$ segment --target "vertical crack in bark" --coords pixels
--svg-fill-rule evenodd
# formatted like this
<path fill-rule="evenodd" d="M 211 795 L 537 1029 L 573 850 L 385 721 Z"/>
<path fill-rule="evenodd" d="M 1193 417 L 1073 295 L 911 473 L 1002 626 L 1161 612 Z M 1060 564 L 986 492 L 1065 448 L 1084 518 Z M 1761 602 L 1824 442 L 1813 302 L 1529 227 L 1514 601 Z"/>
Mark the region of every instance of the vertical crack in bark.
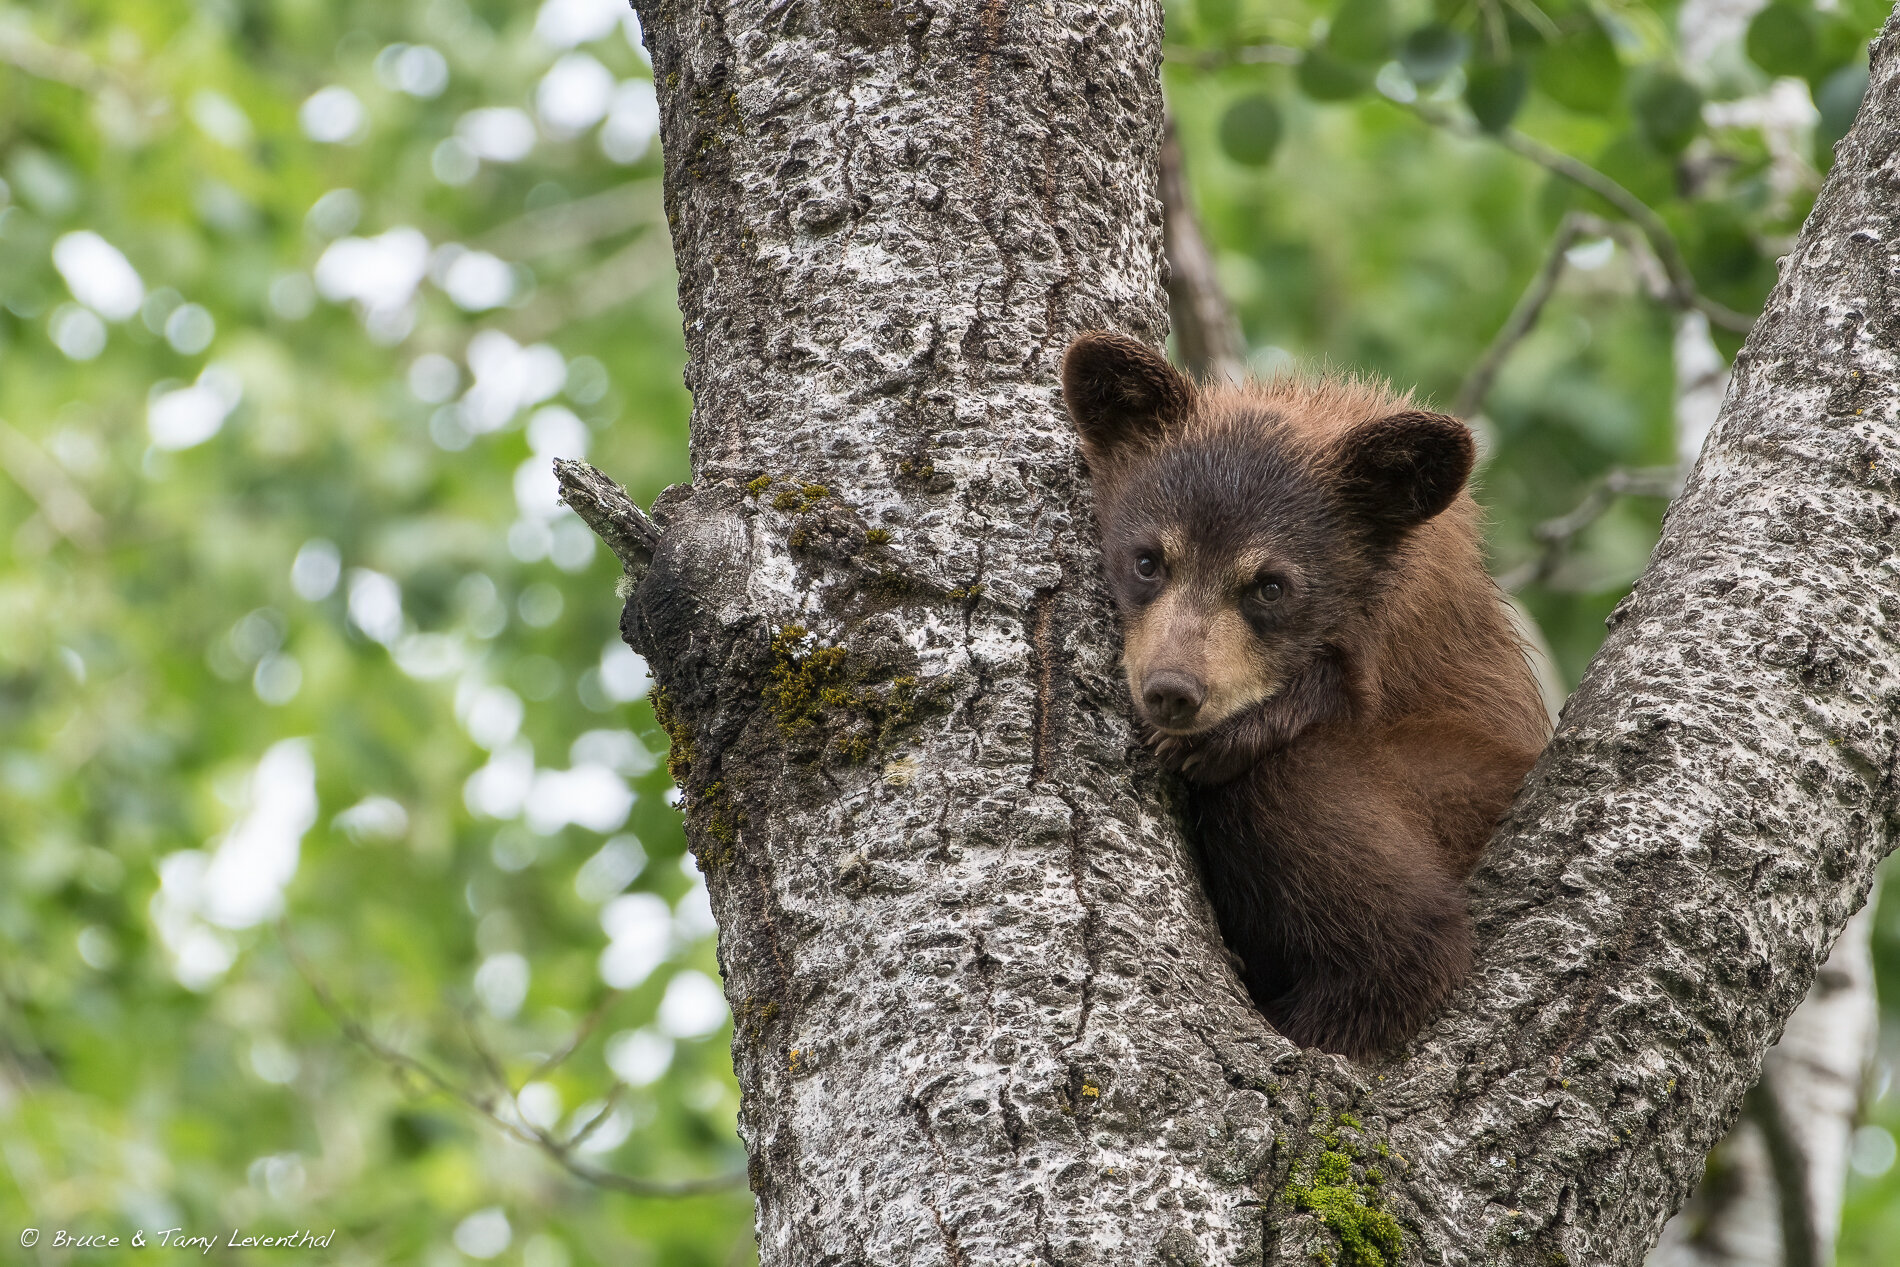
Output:
<path fill-rule="evenodd" d="M 1052 736 L 1053 678 L 1055 654 L 1051 638 L 1051 626 L 1055 605 L 1056 589 L 1038 590 L 1034 598 L 1031 639 L 1036 665 L 1035 720 L 1032 737 L 1031 784 L 1040 784 L 1046 778 Z"/>
<path fill-rule="evenodd" d="M 1065 1052 L 1082 1042 L 1087 1032 L 1095 999 L 1095 979 L 1100 967 L 1099 916 L 1096 905 L 1085 886 L 1086 861 L 1084 843 L 1086 820 L 1084 812 L 1072 795 L 1059 791 L 1058 796 L 1071 812 L 1068 842 L 1069 867 L 1074 895 L 1083 912 L 1082 942 L 1085 960 L 1077 1025 L 1074 1038 L 1062 1046 Z"/>
<path fill-rule="evenodd" d="M 995 1003 L 997 959 L 991 954 L 984 935 L 979 931 L 974 934 L 975 955 L 974 966 L 984 987 L 984 1007 L 987 1027 L 983 1049 L 991 1051 L 1000 1028 Z M 1003 1063 L 1003 1078 L 996 1097 L 999 1119 L 1013 1159 L 1020 1160 L 1025 1128 L 1022 1118 L 1013 1101 L 1012 1094 L 1015 1086 L 1014 1065 L 1013 1061 Z"/>
<path fill-rule="evenodd" d="M 978 217 L 987 225 L 992 211 L 991 189 L 987 163 L 987 117 L 991 86 L 992 64 L 1006 15 L 1006 0 L 986 0 L 981 14 L 977 61 L 973 79 L 973 105 L 971 131 L 973 143 L 972 170 L 977 196 Z"/>
<path fill-rule="evenodd" d="M 1030 778 L 1033 787 L 1048 783 L 1049 766 L 1060 727 L 1057 716 L 1060 707 L 1054 682 L 1059 668 L 1067 675 L 1053 625 L 1064 582 L 1059 581 L 1055 586 L 1036 591 L 1033 602 L 1030 641 L 1036 672 L 1035 710 Z M 1075 1035 L 1063 1045 L 1064 1052 L 1073 1048 L 1085 1038 L 1095 999 L 1095 979 L 1099 969 L 1099 913 L 1086 888 L 1085 834 L 1088 816 L 1076 797 L 1059 783 L 1049 785 L 1069 811 L 1067 850 L 1072 892 L 1083 913 L 1082 940 L 1085 961 Z"/>
<path fill-rule="evenodd" d="M 966 1267 L 957 1229 L 946 1221 L 929 1185 L 925 1184 L 920 1188 L 919 1195 L 931 1215 L 943 1246 L 950 1267 Z M 920 1128 L 931 1147 L 937 1160 L 940 1174 L 948 1173 L 948 1159 L 936 1135 L 927 1107 L 919 1100 L 913 1099 L 911 1103 Z"/>

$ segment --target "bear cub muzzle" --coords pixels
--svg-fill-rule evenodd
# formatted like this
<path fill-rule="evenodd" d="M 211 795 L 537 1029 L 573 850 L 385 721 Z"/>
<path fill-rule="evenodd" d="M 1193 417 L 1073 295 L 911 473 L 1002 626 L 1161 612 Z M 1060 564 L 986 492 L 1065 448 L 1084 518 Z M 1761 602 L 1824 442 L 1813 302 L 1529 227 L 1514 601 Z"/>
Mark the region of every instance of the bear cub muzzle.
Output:
<path fill-rule="evenodd" d="M 1182 776 L 1209 897 L 1256 1006 L 1289 1040 L 1368 1061 L 1416 1031 L 1469 970 L 1473 945 L 1463 883 L 1547 736 L 1548 720 L 1524 647 L 1482 559 L 1478 508 L 1465 487 L 1476 456 L 1469 428 L 1381 385 L 1344 377 L 1286 378 L 1240 387 L 1200 388 L 1142 343 L 1097 331 L 1077 337 L 1063 358 L 1062 389 L 1091 474 L 1109 587 L 1122 619 L 1126 678 L 1137 716 L 1164 763 Z"/>

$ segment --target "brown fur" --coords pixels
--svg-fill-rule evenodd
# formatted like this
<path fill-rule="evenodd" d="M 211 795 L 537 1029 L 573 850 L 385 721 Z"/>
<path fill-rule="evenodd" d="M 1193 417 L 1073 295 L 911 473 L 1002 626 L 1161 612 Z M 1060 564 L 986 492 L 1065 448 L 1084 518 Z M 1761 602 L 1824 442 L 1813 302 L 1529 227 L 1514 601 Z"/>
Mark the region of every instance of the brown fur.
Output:
<path fill-rule="evenodd" d="M 1462 885 L 1546 737 L 1546 715 L 1522 645 L 1482 562 L 1479 510 L 1464 485 L 1474 455 L 1468 430 L 1378 383 L 1340 377 L 1278 379 L 1241 388 L 1197 389 L 1148 348 L 1116 335 L 1081 335 L 1064 358 L 1064 388 L 1092 474 L 1111 588 L 1122 613 L 1129 687 L 1165 761 L 1185 776 L 1210 894 L 1257 1006 L 1292 1040 L 1367 1060 L 1416 1030 L 1469 969 L 1472 939 Z"/>

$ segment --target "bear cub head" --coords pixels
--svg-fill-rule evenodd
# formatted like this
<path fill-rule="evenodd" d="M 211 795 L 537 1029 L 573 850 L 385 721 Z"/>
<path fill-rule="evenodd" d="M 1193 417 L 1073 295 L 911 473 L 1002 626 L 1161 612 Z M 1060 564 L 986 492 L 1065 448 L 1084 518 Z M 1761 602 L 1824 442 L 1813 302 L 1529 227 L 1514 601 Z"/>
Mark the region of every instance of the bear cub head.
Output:
<path fill-rule="evenodd" d="M 1312 722 L 1342 715 L 1348 671 L 1341 658 L 1415 532 L 1458 500 L 1476 458 L 1472 435 L 1457 419 L 1421 411 L 1379 386 L 1342 378 L 1290 379 L 1242 388 L 1200 388 L 1145 345 L 1118 335 L 1091 331 L 1073 341 L 1062 362 L 1062 388 L 1092 477 L 1109 586 L 1123 618 L 1125 675 L 1138 712 L 1178 767 L 1211 737 L 1244 735 L 1251 749 L 1287 741 Z"/>

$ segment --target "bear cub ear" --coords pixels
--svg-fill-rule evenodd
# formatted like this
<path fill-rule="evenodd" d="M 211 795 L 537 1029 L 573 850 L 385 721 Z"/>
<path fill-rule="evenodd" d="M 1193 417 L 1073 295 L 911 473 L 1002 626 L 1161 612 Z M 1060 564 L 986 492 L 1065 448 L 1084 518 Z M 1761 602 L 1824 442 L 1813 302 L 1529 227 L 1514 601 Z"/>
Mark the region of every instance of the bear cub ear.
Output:
<path fill-rule="evenodd" d="M 1388 544 L 1448 508 L 1464 486 L 1476 459 L 1475 443 L 1468 426 L 1453 417 L 1415 410 L 1393 415 L 1356 427 L 1342 439 L 1337 449 L 1342 493 L 1349 507 L 1371 526 L 1375 537 Z"/>
<path fill-rule="evenodd" d="M 1095 473 L 1131 448 L 1158 440 L 1167 429 L 1185 419 L 1194 407 L 1195 386 L 1160 354 L 1133 339 L 1108 332 L 1093 331 L 1080 334 L 1067 348 L 1060 370 L 1065 403 L 1081 439 L 1086 459 Z"/>

